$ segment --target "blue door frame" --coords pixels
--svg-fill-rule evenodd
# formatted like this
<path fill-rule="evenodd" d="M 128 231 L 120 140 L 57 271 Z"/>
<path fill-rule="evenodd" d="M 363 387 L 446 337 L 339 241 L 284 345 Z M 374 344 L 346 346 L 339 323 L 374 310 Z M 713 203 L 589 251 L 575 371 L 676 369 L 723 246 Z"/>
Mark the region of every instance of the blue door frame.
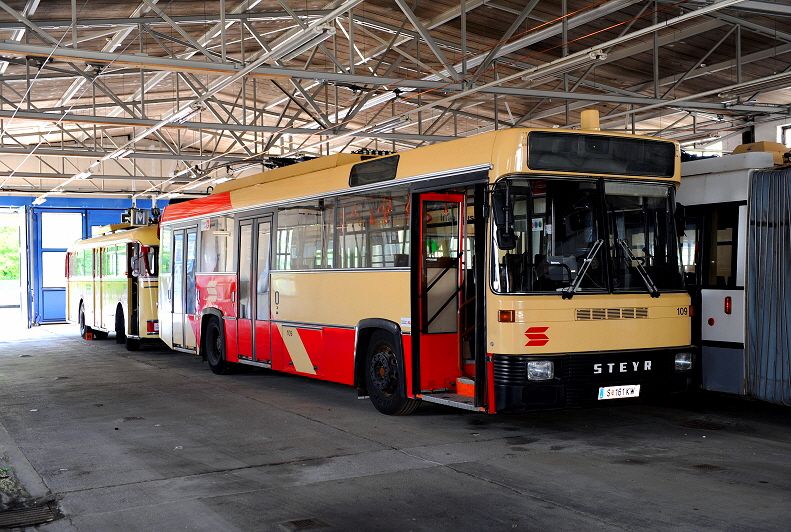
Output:
<path fill-rule="evenodd" d="M 31 205 L 34 198 L 18 197 L 0 197 L 0 206 L 19 207 L 28 206 L 27 240 L 28 254 L 28 284 L 27 288 L 28 310 L 28 325 L 39 325 L 49 323 L 61 323 L 65 321 L 66 298 L 65 287 L 44 287 L 44 269 L 43 262 L 45 253 L 63 253 L 72 242 L 59 242 L 57 247 L 43 247 L 42 213 L 79 213 L 82 218 L 82 238 L 91 237 L 92 228 L 120 222 L 123 211 L 133 206 L 130 199 L 48 198 L 45 205 Z M 137 201 L 137 208 L 150 209 L 151 201 Z M 158 206 L 162 208 L 165 202 L 159 202 Z"/>

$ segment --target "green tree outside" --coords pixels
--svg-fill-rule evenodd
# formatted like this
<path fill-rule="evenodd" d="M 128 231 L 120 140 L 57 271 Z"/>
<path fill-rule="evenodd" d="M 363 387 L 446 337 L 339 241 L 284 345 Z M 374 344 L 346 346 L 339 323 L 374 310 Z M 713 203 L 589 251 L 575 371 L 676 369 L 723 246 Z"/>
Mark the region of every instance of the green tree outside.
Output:
<path fill-rule="evenodd" d="M 19 231 L 18 227 L 0 226 L 0 280 L 20 280 L 19 236 Z"/>

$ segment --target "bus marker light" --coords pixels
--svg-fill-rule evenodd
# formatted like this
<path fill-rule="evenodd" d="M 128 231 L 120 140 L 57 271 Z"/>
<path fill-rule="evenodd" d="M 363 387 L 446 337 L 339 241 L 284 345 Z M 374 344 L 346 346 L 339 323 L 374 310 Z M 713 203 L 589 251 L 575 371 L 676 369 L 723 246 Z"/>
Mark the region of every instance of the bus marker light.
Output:
<path fill-rule="evenodd" d="M 709 326 L 713 326 L 715 323 L 715 322 L 714 318 L 709 318 L 707 321 L 707 322 Z"/>
<path fill-rule="evenodd" d="M 150 334 L 158 334 L 159 332 L 159 325 L 158 320 L 149 320 L 146 322 L 147 328 L 147 333 Z"/>
<path fill-rule="evenodd" d="M 729 315 L 732 314 L 732 297 L 727 295 L 724 299 L 724 310 L 725 314 Z"/>
<path fill-rule="evenodd" d="M 513 323 L 515 320 L 515 310 L 499 310 L 498 317 L 498 322 L 508 322 Z"/>

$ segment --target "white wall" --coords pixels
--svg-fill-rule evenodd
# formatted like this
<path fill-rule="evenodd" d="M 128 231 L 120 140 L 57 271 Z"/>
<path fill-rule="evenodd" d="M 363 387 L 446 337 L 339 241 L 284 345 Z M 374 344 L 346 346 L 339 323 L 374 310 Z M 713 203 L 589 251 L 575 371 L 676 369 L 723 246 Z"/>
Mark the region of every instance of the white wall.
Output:
<path fill-rule="evenodd" d="M 780 135 L 781 126 L 791 125 L 791 117 L 782 119 L 759 123 L 755 124 L 755 140 L 759 141 L 782 142 Z M 723 151 L 730 152 L 736 147 L 741 144 L 741 135 L 723 140 Z"/>

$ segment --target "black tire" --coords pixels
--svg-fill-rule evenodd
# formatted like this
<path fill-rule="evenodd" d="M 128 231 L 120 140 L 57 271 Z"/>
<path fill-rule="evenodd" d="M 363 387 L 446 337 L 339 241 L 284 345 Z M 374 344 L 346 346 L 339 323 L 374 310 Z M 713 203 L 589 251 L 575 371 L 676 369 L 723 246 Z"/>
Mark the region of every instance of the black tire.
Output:
<path fill-rule="evenodd" d="M 117 309 L 115 317 L 115 328 L 116 336 L 115 338 L 116 344 L 126 344 L 125 321 L 123 311 L 120 305 Z"/>
<path fill-rule="evenodd" d="M 141 341 L 140 339 L 134 339 L 127 336 L 125 339 L 125 346 L 127 351 L 137 351 L 140 349 Z"/>
<path fill-rule="evenodd" d="M 85 320 L 84 307 L 82 303 L 80 303 L 79 310 L 79 319 L 78 317 L 79 325 L 80 335 L 84 340 L 88 332 L 92 332 L 91 328 L 85 324 Z"/>
<path fill-rule="evenodd" d="M 384 331 L 377 331 L 371 337 L 368 346 L 364 371 L 368 394 L 375 408 L 386 415 L 405 415 L 410 414 L 418 408 L 421 400 L 406 398 L 404 392 L 404 380 L 403 365 L 398 354 L 391 334 Z"/>
<path fill-rule="evenodd" d="M 223 375 L 233 373 L 236 368 L 237 364 L 228 362 L 225 357 L 225 351 L 224 336 L 220 325 L 220 321 L 215 317 L 210 317 L 207 322 L 201 338 L 203 352 L 210 369 L 214 374 Z"/>

